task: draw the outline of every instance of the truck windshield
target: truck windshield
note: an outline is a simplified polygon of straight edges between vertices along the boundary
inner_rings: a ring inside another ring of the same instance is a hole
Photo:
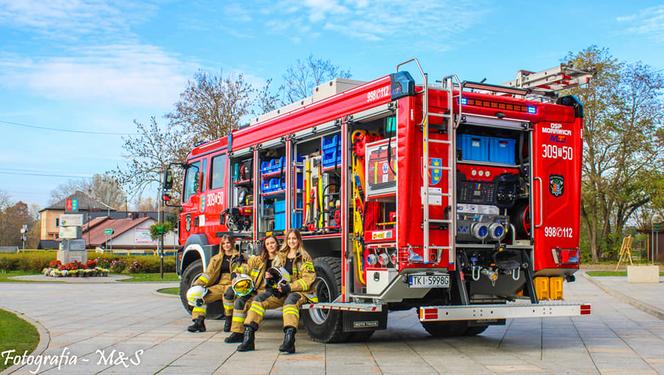
[[[191,164],[187,167],[185,179],[184,191],[183,193],[184,197],[183,201],[188,202],[190,198],[193,194],[197,193],[199,188],[200,182],[200,162],[196,162]]]

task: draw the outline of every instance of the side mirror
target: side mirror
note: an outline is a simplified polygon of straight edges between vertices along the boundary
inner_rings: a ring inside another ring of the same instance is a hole
[[[162,186],[162,190],[164,191],[168,191],[172,189],[173,187],[173,175],[170,169],[168,169],[163,172],[162,181],[163,185]]]

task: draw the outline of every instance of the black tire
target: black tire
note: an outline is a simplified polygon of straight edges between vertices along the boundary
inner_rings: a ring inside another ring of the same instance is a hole
[[[482,325],[480,326],[469,326],[465,333],[466,336],[473,336],[478,335],[484,332],[489,326],[487,325]]]
[[[456,337],[465,335],[468,329],[467,322],[463,321],[430,322],[424,322],[420,321],[422,326],[431,336],[436,337]]]
[[[328,311],[317,309],[311,309],[307,312],[302,314],[303,324],[312,340],[323,343],[334,343],[347,341],[350,335],[343,331],[342,311]],[[316,271],[317,279],[314,285],[316,293],[320,302],[329,302],[334,300],[340,295],[341,289],[341,263],[340,259],[332,257],[322,257],[314,259],[314,266]]]
[[[193,283],[203,271],[202,261],[198,259],[189,264],[182,274],[180,282],[180,300],[188,315],[191,315],[192,307],[188,305],[186,295],[187,291],[191,287]],[[223,306],[221,301],[211,303],[207,307],[206,319],[220,319],[223,315]]]
[[[374,334],[375,330],[367,330],[369,331],[354,332],[350,333],[349,338],[348,336],[347,342],[364,342],[369,340],[373,334]]]

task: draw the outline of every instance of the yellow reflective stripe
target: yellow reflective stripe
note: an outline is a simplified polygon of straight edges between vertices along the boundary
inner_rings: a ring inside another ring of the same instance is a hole
[[[297,307],[289,306],[291,307],[287,307],[283,308],[282,312],[285,313],[294,311],[299,313],[299,309]]]
[[[265,310],[260,304],[259,302],[255,301],[253,302],[252,303],[252,308],[256,308],[264,312]]]
[[[314,303],[318,303],[319,301],[317,297],[315,296],[311,296],[313,297],[307,297]]]
[[[205,314],[206,312],[206,306],[201,306],[203,307],[194,307],[192,311],[194,313],[201,313]]]
[[[228,303],[224,302],[223,304],[225,308],[226,307],[232,308],[234,307],[234,303],[230,302],[232,303]]]
[[[245,319],[245,317],[233,316],[232,319],[233,322],[238,322],[243,323]]]
[[[257,314],[261,316],[264,316],[264,310],[262,311],[254,308],[254,307],[253,305],[250,309],[250,311],[252,311]]]
[[[304,279],[299,279],[298,281],[305,291],[306,290],[308,289],[308,285]]]
[[[283,314],[286,315],[295,315],[299,317],[299,311],[295,310],[287,310],[289,311],[284,311]]]
[[[252,270],[250,273],[251,276],[254,277],[259,274],[259,271],[257,270]]]
[[[209,276],[206,274],[201,274],[198,279],[200,281],[205,282],[203,283],[208,283],[209,281]]]

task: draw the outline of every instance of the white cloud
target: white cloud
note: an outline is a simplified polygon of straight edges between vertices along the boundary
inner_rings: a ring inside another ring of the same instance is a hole
[[[413,0],[409,2],[398,0],[368,1],[364,0],[280,0],[270,7],[266,7],[260,10],[271,15],[265,25],[271,32],[286,34],[293,40],[318,37],[322,31],[328,31],[351,38],[372,42],[388,40],[406,42],[411,46],[423,40],[430,49],[445,50],[450,43],[454,43],[454,37],[474,26],[488,11],[487,6],[481,1],[455,0],[436,1],[426,0]]]
[[[649,37],[658,42],[664,42],[664,5],[660,5],[641,10],[638,13],[625,16],[617,17],[617,21],[626,25],[626,32],[645,36]]]
[[[7,25],[19,29],[25,29],[52,39],[65,40],[77,39],[82,36],[91,35],[98,37],[105,36],[111,38],[131,37],[130,26],[139,21],[154,11],[154,7],[148,3],[135,4],[124,0],[111,2],[103,0],[50,0],[46,1],[38,0],[0,0],[0,25]]]
[[[0,84],[15,90],[26,89],[40,96],[61,100],[78,100],[86,102],[103,101],[113,104],[120,104],[138,107],[168,107],[177,100],[178,95],[184,88],[188,79],[197,68],[197,64],[184,62],[154,46],[137,44],[114,44],[75,50],[70,56],[35,59],[0,57]]]

